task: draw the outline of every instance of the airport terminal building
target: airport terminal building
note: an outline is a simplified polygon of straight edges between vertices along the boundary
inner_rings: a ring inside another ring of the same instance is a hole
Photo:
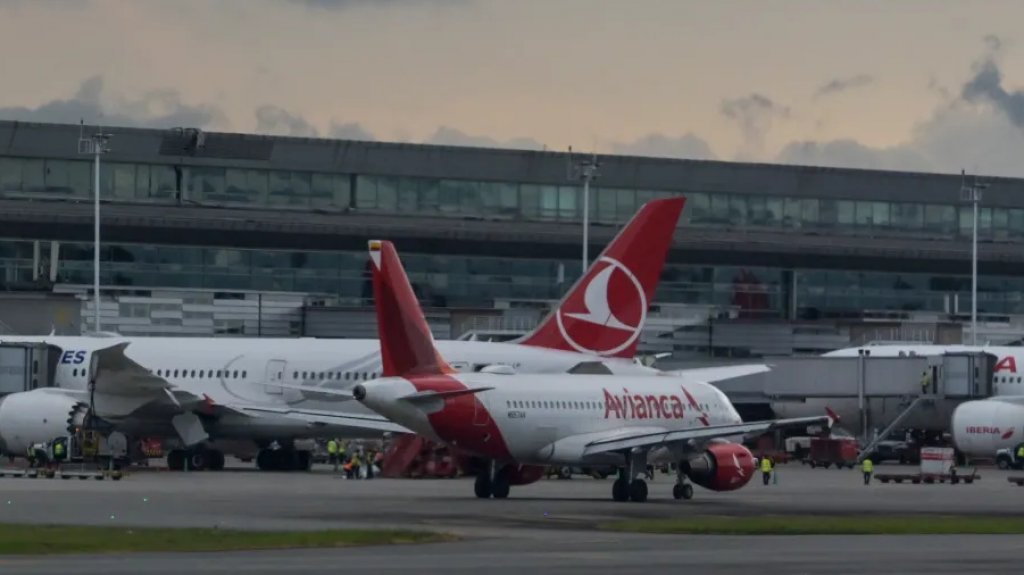
[[[578,155],[547,151],[522,151],[208,133],[190,129],[162,130],[109,128],[112,138],[101,167],[103,329],[129,334],[362,336],[373,331],[365,241],[374,237],[394,240],[440,338],[528,329],[551,300],[557,299],[580,274],[582,195]],[[610,156],[600,156],[599,176],[590,187],[591,254],[595,256],[643,202],[682,193],[688,200],[651,317],[656,330],[644,336],[645,349],[723,356],[814,351],[894,334],[950,343],[963,337],[960,322],[970,313],[972,205],[963,200],[961,176]],[[93,161],[79,150],[80,126],[0,122],[0,331],[76,333],[91,330]],[[1024,180],[989,178],[979,213],[979,314],[993,337],[1010,338],[1024,312]]]

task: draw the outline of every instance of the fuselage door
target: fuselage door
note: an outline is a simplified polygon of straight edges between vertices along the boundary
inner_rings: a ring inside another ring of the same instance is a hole
[[[282,360],[271,360],[267,363],[265,375],[265,390],[268,395],[282,396],[286,402],[295,401],[301,398],[300,392],[279,387],[285,382],[285,375],[287,367],[286,361]]]

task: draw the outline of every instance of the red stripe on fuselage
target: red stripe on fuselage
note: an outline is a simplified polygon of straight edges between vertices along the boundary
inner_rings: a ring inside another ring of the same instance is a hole
[[[489,458],[508,461],[512,459],[509,449],[495,421],[477,393],[446,398],[443,409],[426,415],[436,434],[444,441],[464,450]],[[439,392],[459,391],[469,389],[461,381],[446,375],[432,375],[407,378],[418,392],[430,391]]]

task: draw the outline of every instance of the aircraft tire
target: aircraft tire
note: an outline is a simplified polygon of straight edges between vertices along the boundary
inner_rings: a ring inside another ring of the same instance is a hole
[[[474,492],[477,498],[481,498],[486,499],[490,497],[492,493],[492,487],[490,479],[486,473],[478,473],[474,483]]]
[[[271,471],[276,469],[275,463],[276,463],[273,451],[266,449],[261,449],[258,453],[256,460],[257,468],[262,471]]]
[[[629,482],[624,478],[619,477],[612,485],[612,496],[614,501],[621,502],[629,501]]]
[[[222,451],[216,450],[207,450],[208,464],[208,469],[214,471],[220,471],[224,469],[225,465],[225,457]]]
[[[188,462],[188,469],[191,471],[199,471],[207,469],[210,459],[207,450],[200,448],[194,450],[190,450],[187,454]]]
[[[495,499],[504,499],[508,497],[510,493],[510,478],[507,468],[503,468],[496,475],[490,486],[491,493]]]
[[[181,450],[176,449],[169,452],[167,456],[167,465],[169,470],[174,471],[182,471],[184,468],[184,461],[185,453]]]
[[[633,480],[629,485],[629,499],[635,502],[644,502],[647,500],[648,492],[648,488],[646,482],[641,479]]]
[[[295,457],[296,465],[295,470],[300,471],[310,471],[312,468],[312,453],[308,451],[297,451]]]

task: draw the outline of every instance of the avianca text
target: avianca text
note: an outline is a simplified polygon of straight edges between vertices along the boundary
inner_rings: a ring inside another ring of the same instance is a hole
[[[663,394],[659,395],[652,395],[633,394],[627,389],[623,388],[621,395],[616,395],[604,388],[605,419],[683,419],[685,415],[685,405],[683,399],[676,395]]]

